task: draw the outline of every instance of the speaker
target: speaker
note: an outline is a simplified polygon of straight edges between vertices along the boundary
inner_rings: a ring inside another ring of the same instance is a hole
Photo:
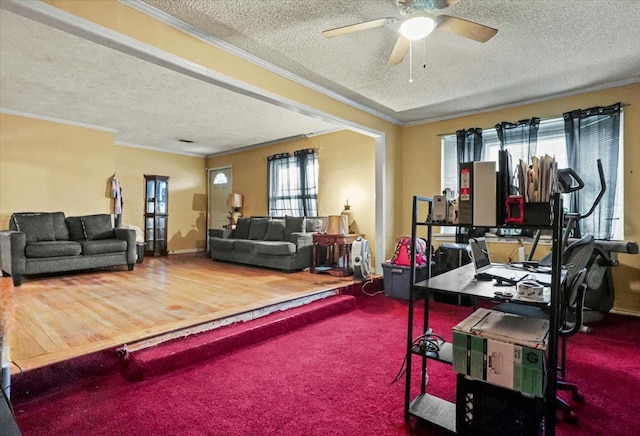
[[[471,262],[471,258],[469,253],[467,244],[455,243],[443,243],[437,249],[435,255],[435,263],[432,267],[432,277],[457,268]],[[434,292],[434,301],[464,306],[470,306],[472,303],[470,297]]]

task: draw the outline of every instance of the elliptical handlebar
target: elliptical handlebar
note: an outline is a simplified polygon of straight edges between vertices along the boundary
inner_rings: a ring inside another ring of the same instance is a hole
[[[601,188],[599,193],[591,207],[589,211],[585,215],[581,215],[578,219],[585,218],[589,216],[593,213],[600,202],[606,191],[606,182],[605,178],[602,163],[600,158],[597,161],[598,170],[600,181]]]

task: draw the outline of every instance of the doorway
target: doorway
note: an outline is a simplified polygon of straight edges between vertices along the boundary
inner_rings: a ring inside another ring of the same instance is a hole
[[[208,169],[208,218],[207,229],[220,229],[229,224],[229,208],[226,203],[228,197],[233,191],[232,167]]]

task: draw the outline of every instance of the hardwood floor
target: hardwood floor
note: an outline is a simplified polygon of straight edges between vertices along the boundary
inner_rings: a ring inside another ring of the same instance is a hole
[[[315,295],[353,284],[352,278],[339,278],[324,274],[301,272],[287,274],[278,271],[213,261],[203,253],[162,257],[147,257],[131,272],[122,267],[114,270],[63,274],[55,276],[27,278],[21,287],[14,288],[10,277],[0,277],[2,310],[5,323],[5,339],[9,341],[11,359],[25,371],[90,353],[144,340],[161,342],[157,336],[165,334],[184,335],[174,332],[204,330],[226,323],[235,315],[245,314],[245,319],[259,315],[262,308],[305,297],[311,299]]]

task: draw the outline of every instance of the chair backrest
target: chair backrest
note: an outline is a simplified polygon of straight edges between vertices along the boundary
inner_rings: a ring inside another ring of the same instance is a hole
[[[593,235],[587,235],[569,245],[564,251],[562,257],[562,263],[567,271],[565,282],[567,286],[571,286],[573,283],[577,274],[584,268],[586,268],[592,256],[595,249],[595,239]]]
[[[588,268],[584,267],[574,277],[573,282],[567,282],[564,288],[562,320],[560,332],[561,336],[566,337],[571,336],[579,332],[582,326],[584,302],[587,285],[584,283]]]

